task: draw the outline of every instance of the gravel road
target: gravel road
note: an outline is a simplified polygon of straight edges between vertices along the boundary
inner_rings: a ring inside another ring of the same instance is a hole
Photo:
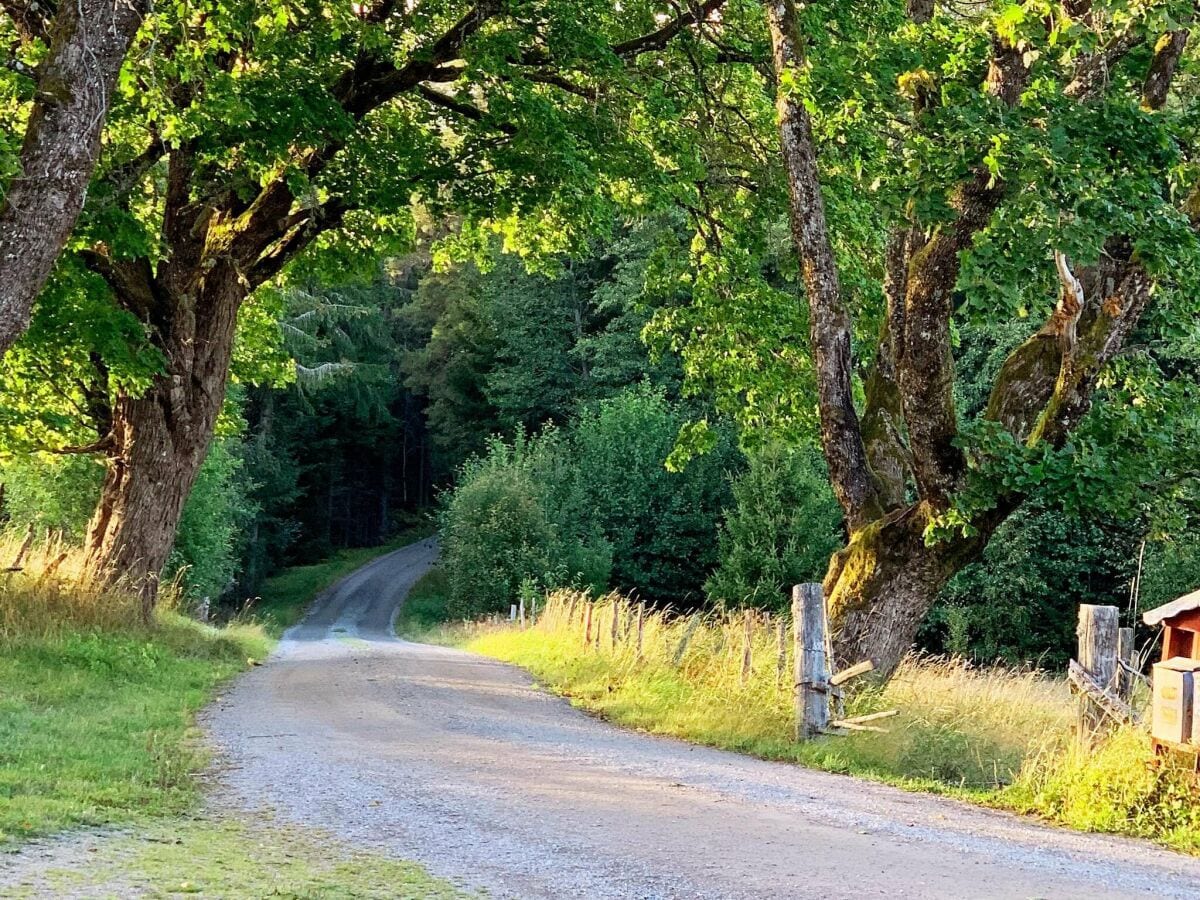
[[[243,676],[205,715],[203,723],[221,754],[217,803],[325,829],[355,843],[422,862],[433,872],[496,897],[541,898],[1059,898],[1200,897],[1200,862],[1140,842],[1076,834],[947,800],[620,730],[596,721],[539,689],[517,668],[459,651],[411,643],[391,637],[391,620],[406,591],[436,557],[436,545],[428,540],[382,557],[349,577],[322,599],[266,665]]]

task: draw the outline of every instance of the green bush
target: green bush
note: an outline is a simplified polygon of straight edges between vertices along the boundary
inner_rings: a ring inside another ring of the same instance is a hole
[[[500,611],[507,606],[523,579],[542,576],[550,567],[550,553],[555,537],[538,490],[526,472],[515,466],[490,466],[470,477],[455,493],[444,518],[443,540],[450,580],[450,614],[457,617]]]
[[[690,413],[679,404],[669,402],[661,391],[644,384],[601,402],[580,416],[571,435],[572,462],[582,508],[578,515],[588,517],[612,546],[613,571],[612,586],[625,592],[634,592],[651,603],[682,608],[700,605],[704,581],[717,561],[717,526],[721,510],[731,498],[727,470],[740,463],[731,442],[721,435],[712,451],[691,459],[682,471],[668,471],[665,464]]]
[[[750,454],[748,469],[734,480],[732,488],[734,504],[726,510],[719,545],[719,566],[705,585],[709,598],[725,606],[750,606],[772,609],[786,609],[788,587],[797,583],[822,580],[831,555],[842,545],[841,511],[816,453],[769,445]]]
[[[82,539],[94,508],[104,474],[103,462],[92,455],[56,455],[44,453],[14,455],[0,467],[0,479],[4,485],[3,510],[12,526],[21,529],[32,523],[42,529],[60,530],[69,538]]]
[[[978,561],[967,566],[945,586],[920,636],[920,643],[930,651],[963,656],[989,663],[999,660],[1012,664],[1032,662],[1045,666],[1063,666],[1074,651],[1078,606],[1082,603],[1124,605],[1137,554],[1133,526],[1099,516],[1081,518],[1036,498],[1014,513],[995,534]]]
[[[1146,544],[1140,581],[1140,609],[1149,609],[1169,602],[1182,595],[1200,588],[1200,533],[1184,533],[1179,535]]]
[[[440,519],[445,570],[449,586],[449,615],[459,617],[505,611],[525,581],[542,588],[573,586],[600,590],[613,585],[663,605],[693,606],[702,598],[701,587],[716,560],[716,523],[730,490],[725,472],[733,453],[728,441],[720,441],[716,451],[692,461],[683,472],[669,472],[664,465],[687,414],[651,387],[637,387],[584,411],[564,432],[551,427],[532,438],[519,431],[512,444],[493,438],[485,455],[471,459],[462,467],[456,489],[445,498]]]
[[[449,594],[447,612],[454,619],[506,611],[524,581],[547,587],[570,584],[601,589],[608,581],[612,559],[608,545],[582,517],[568,445],[558,430],[550,428],[532,439],[519,430],[512,444],[493,438],[485,455],[470,459],[461,469],[458,487],[444,499],[440,519],[443,555]]]
[[[181,570],[186,595],[196,599],[208,597],[216,601],[234,581],[241,563],[241,551],[246,533],[258,510],[249,496],[250,487],[242,471],[241,447],[236,438],[219,438],[213,442],[185,506],[177,532],[174,548],[166,569],[167,577]]]

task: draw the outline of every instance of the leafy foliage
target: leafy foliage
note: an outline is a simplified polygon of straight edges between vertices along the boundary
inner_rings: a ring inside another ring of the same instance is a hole
[[[709,598],[726,606],[748,606],[777,610],[788,610],[791,585],[822,580],[831,555],[842,543],[841,511],[831,490],[821,462],[812,451],[793,450],[772,444],[750,453],[748,467],[732,484],[734,504],[725,511],[719,546],[720,564],[705,585]]]
[[[575,586],[597,589],[619,584],[660,605],[697,606],[703,580],[715,562],[716,519],[728,496],[724,469],[731,460],[728,447],[696,461],[682,472],[668,472],[665,464],[685,411],[648,386],[630,389],[583,412],[564,431],[551,427],[531,439],[520,430],[511,444],[493,438],[486,455],[469,460],[462,469],[456,488],[446,498],[441,518],[443,550],[453,616],[506,610],[524,581],[532,581],[544,587]]]

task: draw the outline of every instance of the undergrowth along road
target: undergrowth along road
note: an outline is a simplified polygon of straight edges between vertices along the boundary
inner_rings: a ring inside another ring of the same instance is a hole
[[[752,628],[752,668],[742,673],[744,619],[740,614],[679,617],[653,612],[644,615],[642,649],[639,654],[632,624],[638,608],[614,593],[597,600],[569,590],[550,595],[535,626],[524,629],[502,620],[452,624],[420,631],[423,639],[466,649],[522,666],[549,689],[614,723],[712,746],[962,798],[985,805],[1022,812],[1079,829],[1147,838],[1187,852],[1200,852],[1200,806],[1195,801],[1195,775],[1185,760],[1156,761],[1144,729],[1122,726],[1095,746],[1081,747],[1074,737],[1075,704],[1063,679],[1044,672],[973,666],[956,659],[908,658],[886,686],[868,685],[853,696],[847,712],[852,715],[895,709],[901,714],[886,721],[883,733],[863,732],[799,743],[794,740],[790,645],[785,642],[783,676],[778,669],[777,621]],[[425,620],[438,608],[440,583],[436,576],[417,585]],[[615,609],[619,622],[631,625],[614,642],[610,631]],[[592,628],[585,625],[585,605],[590,605]]]

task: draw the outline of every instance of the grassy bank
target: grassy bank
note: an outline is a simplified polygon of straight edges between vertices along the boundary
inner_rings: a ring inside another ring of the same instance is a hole
[[[271,634],[278,635],[299,620],[313,599],[341,579],[377,557],[427,537],[435,532],[432,524],[421,524],[407,529],[385,544],[377,547],[341,549],[327,559],[314,564],[289,567],[264,582],[259,597],[250,610],[252,616],[263,624]]]
[[[453,642],[454,638],[445,626],[446,612],[446,599],[449,588],[447,578],[443,570],[435,565],[412,586],[397,614],[395,624],[397,632],[409,638],[434,643]]]
[[[1145,733],[1126,729],[1092,752],[1074,750],[1071,728],[1075,708],[1063,681],[1037,672],[974,668],[953,660],[910,660],[884,688],[863,690],[849,703],[848,716],[896,708],[901,715],[882,722],[888,733],[860,732],[797,745],[791,738],[790,642],[785,643],[784,676],[779,676],[775,624],[760,621],[754,632],[751,675],[742,680],[743,631],[741,618],[671,619],[655,614],[646,617],[642,655],[637,654],[632,606],[613,596],[592,606],[592,642],[584,643],[584,598],[561,592],[553,596],[536,627],[521,631],[499,622],[443,627],[439,639],[525,667],[544,685],[579,706],[625,726],[773,759],[881,780],[907,787],[954,794],[982,803],[1036,815],[1072,827],[1147,837],[1194,853],[1200,846],[1200,813],[1193,779],[1179,766],[1153,767]],[[613,646],[611,626],[614,607],[619,614],[618,642]]]
[[[259,626],[238,625],[220,629],[201,625],[171,611],[172,595],[168,589],[153,624],[141,625],[137,597],[117,591],[100,592],[80,584],[68,560],[48,572],[58,551],[34,551],[23,572],[0,579],[0,843],[52,832],[71,826],[131,821],[177,813],[192,806],[197,796],[193,775],[205,762],[193,738],[193,716],[223,680],[265,655],[271,642]]]

